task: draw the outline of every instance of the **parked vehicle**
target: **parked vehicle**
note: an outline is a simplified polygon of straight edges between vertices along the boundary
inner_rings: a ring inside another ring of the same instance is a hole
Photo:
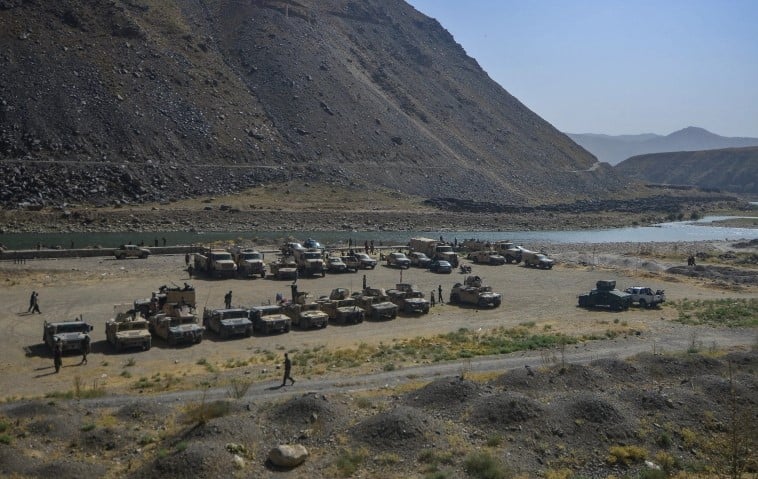
[[[302,250],[294,250],[293,255],[296,261],[299,275],[304,276],[318,275],[325,276],[326,270],[323,259],[323,252],[319,249],[306,249]]]
[[[396,267],[403,269],[406,269],[410,267],[410,261],[404,253],[397,252],[393,252],[386,256],[386,262],[387,266]]]
[[[355,253],[351,255],[343,256],[342,259],[346,264],[348,268],[353,270],[362,269],[374,269],[377,263],[377,261],[366,253]]]
[[[145,351],[151,349],[152,337],[149,331],[148,321],[144,318],[135,310],[131,304],[118,304],[114,306],[114,313],[113,317],[107,320],[105,325],[106,341],[118,351],[129,348],[139,348]]]
[[[413,251],[407,256],[409,257],[411,266],[423,268],[428,268],[433,259],[428,257],[425,253],[417,251]]]
[[[186,284],[183,288],[177,287],[170,288],[164,285],[160,287],[158,291],[154,292],[149,300],[135,300],[135,310],[139,311],[142,315],[147,317],[149,330],[153,335],[163,339],[170,345],[175,345],[181,343],[198,343],[202,341],[205,328],[199,324],[199,320],[195,311],[196,304],[194,288]]]
[[[75,351],[81,351],[82,343],[85,337],[89,337],[89,333],[93,330],[93,326],[83,321],[81,317],[72,321],[50,322],[44,320],[43,329],[43,341],[52,351],[59,340],[63,352],[74,350]]]
[[[615,280],[601,280],[596,282],[596,288],[587,293],[578,296],[578,304],[580,307],[593,308],[606,308],[611,310],[620,311],[628,309],[632,302],[630,294],[616,289],[616,284]]]
[[[330,273],[341,273],[348,272],[348,267],[346,263],[339,257],[334,256],[330,256],[327,260],[326,270]]]
[[[360,293],[354,293],[354,295],[357,305],[364,309],[367,317],[375,320],[394,319],[397,315],[398,307],[390,301],[386,293],[383,289],[373,288],[366,288]]]
[[[217,278],[230,278],[236,276],[237,272],[237,265],[234,260],[231,253],[222,249],[206,249],[200,253],[195,253],[194,258],[194,268],[195,272]]]
[[[430,307],[430,302],[424,298],[424,293],[414,285],[407,283],[397,283],[394,289],[387,290],[386,293],[390,300],[392,302],[398,306],[399,311],[408,314],[425,314],[429,313]]]
[[[137,246],[137,245],[128,244],[119,246],[119,248],[114,251],[115,258],[120,260],[128,258],[135,258],[146,259],[152,252],[147,248]]]
[[[443,241],[439,241],[429,238],[419,237],[421,238],[411,238],[409,244],[410,250],[421,252],[423,253],[433,260],[445,260],[455,267],[457,267],[459,262],[458,254],[454,250],[452,245]]]
[[[237,271],[240,276],[245,277],[252,277],[259,276],[264,279],[266,275],[266,267],[264,262],[265,254],[253,249],[248,249],[234,248],[232,252],[234,260],[237,265]]]
[[[288,279],[297,279],[298,275],[298,266],[293,256],[288,255],[278,257],[274,262],[269,264],[269,270],[271,275],[277,280]]]
[[[476,264],[480,264],[499,265],[505,264],[506,260],[505,257],[499,254],[495,251],[489,250],[484,250],[480,251],[469,253],[468,258],[469,259]]]
[[[345,324],[349,323],[354,324],[361,323],[365,318],[365,310],[357,305],[355,298],[351,295],[349,290],[345,288],[337,288],[332,291],[328,297],[319,298],[317,302],[321,310],[327,314],[330,320],[340,324]]]
[[[253,332],[253,327],[252,322],[249,318],[249,310],[243,308],[221,309],[209,309],[205,308],[203,312],[203,325],[208,329],[213,331],[218,334],[220,338],[225,339],[235,335],[251,336]]]
[[[659,305],[666,301],[664,290],[654,290],[648,287],[635,286],[626,289],[623,291],[631,295],[631,300],[632,304],[637,304],[643,308],[651,308]]]
[[[291,325],[291,319],[285,314],[281,305],[264,305],[260,306],[254,306],[249,309],[250,315],[249,317],[253,324],[254,331],[264,334],[270,334],[274,332],[285,333],[290,331]]]
[[[433,260],[429,266],[429,270],[432,272],[444,274],[448,274],[452,273],[453,266],[447,261],[441,260]]]
[[[543,269],[552,269],[554,264],[554,260],[548,257],[544,254],[531,251],[527,250],[522,250],[522,259],[525,267],[533,267]]]
[[[471,304],[480,308],[489,307],[497,307],[501,305],[502,299],[502,295],[492,291],[491,287],[483,284],[482,279],[478,276],[467,276],[463,283],[456,283],[452,289],[449,298],[450,304]]]

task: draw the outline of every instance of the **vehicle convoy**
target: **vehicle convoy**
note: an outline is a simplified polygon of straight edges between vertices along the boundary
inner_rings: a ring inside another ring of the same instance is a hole
[[[323,297],[318,299],[317,303],[322,311],[328,315],[329,319],[339,324],[355,324],[363,322],[365,318],[365,310],[357,305],[356,299],[352,297],[349,290],[345,288],[337,288],[332,290],[328,297]]]
[[[152,253],[148,248],[140,247],[136,245],[127,244],[125,245],[121,245],[118,249],[114,250],[114,255],[116,259],[136,258],[145,259]]]
[[[377,261],[366,253],[354,253],[342,257],[343,263],[344,261],[348,268],[349,269],[357,271],[357,269],[373,269],[377,266]]]
[[[293,256],[289,255],[279,256],[274,262],[269,264],[269,270],[271,275],[277,280],[290,279],[298,279],[298,266]]]
[[[493,250],[482,250],[480,251],[476,251],[468,254],[468,259],[474,263],[479,264],[500,265],[505,264],[506,260],[504,256]]]
[[[390,289],[386,291],[387,296],[389,297],[390,301],[397,305],[399,311],[408,314],[425,314],[429,313],[430,307],[430,302],[424,298],[424,293],[414,285],[407,283],[397,283],[394,289]]]
[[[649,308],[654,307],[666,301],[664,290],[654,290],[648,287],[635,286],[626,289],[623,291],[631,295],[631,300],[632,304],[637,304],[641,307],[645,307]]]
[[[43,328],[43,341],[52,351],[56,347],[56,343],[60,341],[61,347],[63,352],[70,351],[81,351],[82,343],[85,337],[89,337],[89,333],[93,330],[93,326],[83,321],[81,317],[72,321],[52,322],[44,321]]]
[[[545,254],[527,250],[522,250],[522,259],[525,267],[533,267],[543,269],[552,269],[554,264],[554,260],[548,257]]]
[[[502,299],[502,295],[492,291],[491,287],[483,284],[482,279],[478,276],[467,276],[462,284],[457,282],[452,288],[449,299],[449,302],[453,304],[473,304],[480,308],[489,307],[497,307],[501,305]]]
[[[219,249],[204,249],[202,252],[194,254],[194,268],[195,272],[204,274],[211,277],[220,278],[224,277],[229,278],[236,276],[237,272],[237,265],[234,260],[231,253],[225,250]]]
[[[425,253],[417,251],[412,251],[408,256],[410,260],[412,266],[423,268],[428,268],[433,259],[428,257]]]
[[[304,250],[293,250],[293,256],[297,264],[298,272],[301,276],[308,276],[319,275],[323,277],[325,276],[326,270],[324,263],[322,250],[318,249],[308,249]]]
[[[410,267],[410,261],[404,253],[395,252],[389,253],[386,257],[386,262],[387,266],[396,267],[403,269],[406,269]]]
[[[439,241],[429,238],[411,238],[409,244],[410,250],[421,252],[433,260],[443,260],[449,262],[453,267],[457,267],[459,263],[458,255],[454,250],[452,245],[443,241]]]
[[[296,284],[291,285],[292,293],[292,301],[288,304],[284,306],[284,313],[290,317],[293,325],[301,329],[320,328],[324,328],[328,325],[329,315],[321,310],[319,303],[308,300],[309,296],[307,292],[299,292]]]
[[[249,317],[253,324],[254,331],[264,334],[270,334],[274,332],[286,333],[290,331],[291,325],[291,319],[285,314],[281,305],[273,305],[252,306],[249,311]]]
[[[616,284],[615,280],[599,280],[596,284],[596,288],[587,293],[578,296],[578,306],[582,307],[591,308],[599,307],[619,311],[628,309],[632,302],[630,294],[616,289]]]
[[[205,308],[203,312],[203,324],[205,328],[214,331],[220,338],[225,339],[235,335],[251,336],[253,332],[253,327],[252,322],[249,318],[249,310],[242,308],[220,309],[211,309]]]
[[[238,275],[244,277],[252,277],[259,276],[264,279],[266,275],[266,266],[264,262],[264,254],[256,250],[236,247],[231,251],[234,260],[237,266]]]
[[[384,290],[379,288],[365,288],[361,293],[353,293],[357,305],[364,309],[366,313],[366,317],[375,320],[393,319],[397,317],[398,306],[390,301],[388,296]]]
[[[148,321],[140,315],[138,311],[129,304],[118,304],[114,306],[114,316],[106,321],[105,326],[106,340],[118,351],[130,348],[139,348],[146,351],[151,348],[152,340],[152,336],[149,331]]]
[[[135,301],[135,309],[147,317],[149,330],[153,335],[165,340],[171,345],[182,343],[198,343],[202,341],[205,328],[199,324],[195,309],[195,290],[188,284],[183,288],[162,286],[158,291],[153,293],[151,299]]]

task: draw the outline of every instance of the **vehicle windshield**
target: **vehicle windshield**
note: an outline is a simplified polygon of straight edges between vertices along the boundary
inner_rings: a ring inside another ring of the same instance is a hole
[[[74,323],[58,325],[55,329],[55,333],[68,333],[85,332],[89,332],[89,326],[85,323]]]
[[[247,310],[241,309],[237,310],[227,310],[219,313],[222,319],[246,318],[247,318],[249,314]]]
[[[438,246],[436,247],[436,251],[442,253],[449,252],[453,252],[453,250],[452,246],[446,245],[442,245],[444,246]]]
[[[211,256],[214,261],[219,261],[226,260],[231,261],[232,259],[231,253],[212,253]]]
[[[244,252],[243,257],[244,260],[248,260],[263,259],[263,255],[260,253],[245,253]]]
[[[358,258],[363,260],[370,259],[370,258],[367,254],[363,253],[359,253],[355,255]]]
[[[119,331],[134,330],[138,330],[147,329],[147,322],[143,321],[129,321],[125,322],[119,323]]]
[[[319,259],[321,258],[321,254],[317,252],[309,252],[305,253],[305,258],[308,259]]]

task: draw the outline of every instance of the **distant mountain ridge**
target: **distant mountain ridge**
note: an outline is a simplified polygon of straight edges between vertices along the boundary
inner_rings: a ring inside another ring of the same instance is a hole
[[[758,196],[758,147],[746,147],[701,151],[659,153],[635,156],[616,165],[614,169],[620,174],[649,183],[675,185],[691,185],[706,189],[711,189]]]
[[[610,135],[587,133],[582,134],[566,133],[571,139],[597,157],[599,162],[605,162],[615,165],[633,156],[645,154],[669,152],[711,150],[718,149],[758,146],[758,138],[744,137],[726,137],[715,134],[702,128],[691,126],[664,136],[650,133],[635,135]]]

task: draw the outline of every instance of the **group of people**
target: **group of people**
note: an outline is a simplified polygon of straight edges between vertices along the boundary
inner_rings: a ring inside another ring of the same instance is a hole
[[[55,373],[59,373],[60,369],[62,366],[63,344],[60,338],[57,338],[53,350],[53,356]],[[90,351],[90,347],[91,340],[88,334],[85,334],[81,341],[80,348],[82,358],[79,364],[84,365],[88,363],[87,357]]]
[[[31,294],[29,302],[29,306],[27,312],[28,313],[33,313],[35,312],[41,314],[41,312],[39,306],[39,301],[38,294],[35,290]]]
[[[439,296],[435,297],[435,291],[433,290],[431,291],[430,298],[430,303],[432,307],[436,306],[436,304],[437,300],[438,300],[440,304],[444,304],[442,289],[442,285],[438,285],[437,291],[438,295]]]

